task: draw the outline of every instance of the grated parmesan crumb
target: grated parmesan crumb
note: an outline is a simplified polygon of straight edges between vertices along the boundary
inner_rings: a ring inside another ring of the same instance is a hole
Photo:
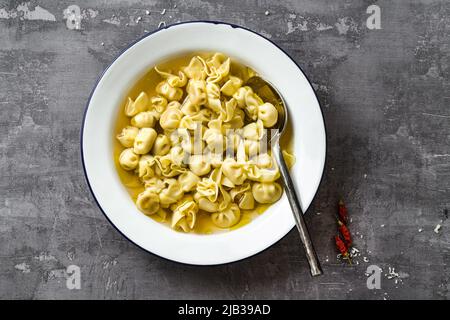
[[[421,228],[419,228],[418,231],[420,233],[424,230]]]
[[[435,233],[438,234],[442,226],[440,225],[442,224],[437,224],[434,230]]]
[[[146,15],[150,15],[150,11],[148,10],[145,11]]]
[[[165,8],[161,11],[161,15],[164,15],[166,13],[166,9]]]
[[[265,15],[267,16],[271,14],[270,13],[267,9],[267,11],[265,11]]]

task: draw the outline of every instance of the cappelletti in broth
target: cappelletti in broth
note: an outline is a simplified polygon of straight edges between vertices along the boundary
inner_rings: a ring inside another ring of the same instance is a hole
[[[114,157],[119,176],[141,212],[180,232],[193,232],[206,234],[234,229],[247,223],[260,214],[271,204],[279,200],[283,191],[279,181],[280,172],[267,144],[267,131],[276,125],[278,118],[277,109],[271,103],[264,101],[244,82],[256,72],[220,53],[197,53],[173,59],[158,65],[148,72],[131,90],[120,111],[116,126]],[[292,165],[294,161],[293,155],[285,150],[284,155],[288,164]]]

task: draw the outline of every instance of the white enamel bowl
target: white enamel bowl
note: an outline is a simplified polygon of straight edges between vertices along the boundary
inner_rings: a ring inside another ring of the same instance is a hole
[[[139,212],[120,181],[113,162],[113,129],[119,106],[130,88],[148,69],[161,61],[184,52],[201,51],[219,51],[251,67],[278,88],[287,103],[294,131],[296,163],[292,170],[304,211],[308,208],[319,186],[324,168],[326,149],[326,135],[321,109],[312,87],[302,71],[290,57],[272,42],[254,32],[238,26],[213,22],[189,22],[171,26],[145,36],[126,49],[105,71],[94,88],[87,106],[81,136],[81,149],[83,164],[89,186],[99,206],[111,223],[127,238],[140,247],[159,256],[178,262],[199,265],[210,265],[227,263],[246,258],[264,250],[285,236],[295,225],[288,201],[284,196],[264,213],[246,226],[226,233],[209,235],[186,234],[174,231]]]

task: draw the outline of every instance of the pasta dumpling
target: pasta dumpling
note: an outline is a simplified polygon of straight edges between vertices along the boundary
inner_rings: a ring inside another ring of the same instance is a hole
[[[211,164],[210,163],[206,161],[206,157],[202,155],[193,155],[192,157],[191,155],[189,167],[192,172],[198,176],[202,176],[205,175],[210,172],[211,168]]]
[[[127,103],[125,107],[125,114],[130,117],[131,117],[137,114],[146,110],[148,105],[149,100],[147,95],[145,92],[141,92],[138,96],[134,101],[130,98],[128,98]]]
[[[150,151],[157,136],[157,132],[152,128],[141,128],[138,133],[134,141],[134,148],[133,146],[134,153],[139,154],[145,154],[149,152]]]
[[[167,186],[166,188],[162,190],[159,194],[159,198],[161,205],[161,206],[166,207],[171,204],[176,202],[181,199],[184,193],[183,192],[178,180],[171,178],[167,178],[169,179],[165,179],[165,183]]]
[[[145,214],[150,215],[154,214],[160,209],[160,205],[158,195],[154,193],[150,190],[144,190],[143,192],[138,195],[136,202],[137,207]]]
[[[133,146],[134,142],[135,139],[139,131],[139,129],[135,127],[131,126],[127,126],[122,129],[122,130],[116,137],[124,147],[129,148]]]
[[[131,120],[131,125],[135,127],[139,128],[150,127],[148,128],[154,127],[155,123],[155,119],[152,112],[148,111],[144,112],[141,112],[135,115]]]
[[[153,193],[154,193],[158,195],[166,186],[165,182],[161,179],[157,177],[153,177],[145,181],[145,190],[149,190]]]
[[[237,204],[233,203],[231,205],[224,210],[211,214],[211,219],[213,223],[217,226],[221,228],[228,228],[238,223],[241,215],[240,210]]]
[[[121,167],[125,170],[129,171],[134,169],[138,166],[139,160],[139,155],[134,152],[132,148],[128,148],[128,149],[123,150],[119,157],[119,163]]]
[[[242,184],[247,178],[247,176],[244,169],[244,165],[239,163],[235,160],[231,158],[228,158],[223,161],[222,168],[223,173],[233,184],[238,185]]]
[[[190,79],[186,91],[188,95],[189,102],[194,106],[198,106],[205,105],[207,101],[206,89],[206,85],[205,81],[202,80]]]
[[[184,192],[189,192],[196,188],[197,185],[200,180],[200,177],[199,177],[192,172],[190,171],[186,171],[178,176],[178,180],[180,184],[183,191]]]
[[[154,169],[155,161],[153,156],[149,155],[144,155],[139,159],[138,168],[138,175],[140,179],[144,181],[149,180],[149,179],[154,177],[155,173]]]
[[[170,151],[171,145],[170,140],[167,136],[167,135],[162,134],[158,134],[154,142],[152,149],[152,153],[155,155],[161,156],[165,155]]]
[[[228,57],[221,53],[215,53],[211,58],[206,61],[206,65],[208,66],[208,75],[207,82],[216,83],[220,82],[223,79],[229,74],[231,61]]]
[[[171,107],[162,113],[161,117],[159,122],[161,127],[166,130],[174,130],[178,128],[180,123],[180,121],[183,116],[181,110],[175,107]]]
[[[206,64],[204,60],[199,56],[194,56],[190,61],[189,65],[185,67],[181,68],[187,76],[188,78],[198,80],[204,80],[206,77]]]
[[[166,98],[162,96],[158,95],[157,96],[153,96],[150,100],[150,104],[149,111],[153,116],[155,120],[159,120],[162,113],[164,112],[168,105],[168,102]]]
[[[263,123],[260,119],[258,121],[250,123],[243,128],[243,136],[245,139],[256,140],[261,140],[263,136],[264,132],[264,128]]]
[[[262,121],[264,127],[268,128],[272,127],[277,123],[278,117],[278,113],[275,107],[270,103],[267,102],[258,107],[258,119]]]
[[[167,81],[162,81],[157,85],[156,90],[157,93],[163,96],[167,99],[171,101],[180,101],[183,95],[183,91],[180,88],[171,86]]]
[[[254,198],[252,193],[252,189],[250,183],[245,183],[240,186],[238,186],[230,190],[230,194],[233,200],[234,201],[238,204],[239,208],[245,210],[249,210],[254,209],[255,203]]]
[[[187,82],[187,78],[185,74],[181,71],[178,72],[178,75],[175,75],[169,72],[165,72],[158,69],[158,67],[155,67],[156,72],[164,78],[166,79],[168,84],[172,87],[183,87],[185,86]]]
[[[266,183],[268,182],[258,182],[253,184],[252,189],[252,193],[254,198],[258,203],[265,204],[269,204],[278,201],[281,196],[282,192],[282,188],[278,183],[274,182]]]
[[[171,227],[175,229],[180,229],[185,232],[190,232],[194,228],[196,221],[197,217],[198,207],[197,203],[193,201],[192,197],[187,197],[179,202],[179,203],[174,210],[172,216]]]
[[[194,198],[197,203],[198,203],[199,209],[210,213],[217,212],[219,209],[219,205],[217,202],[213,202],[204,197],[202,197],[198,192],[194,194]]]
[[[227,96],[233,96],[234,93],[241,87],[243,82],[242,79],[239,78],[234,76],[230,76],[228,80],[224,83],[220,90],[221,90],[222,93]]]

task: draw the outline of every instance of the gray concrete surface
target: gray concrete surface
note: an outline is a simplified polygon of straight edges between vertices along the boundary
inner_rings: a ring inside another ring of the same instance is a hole
[[[203,0],[179,1],[33,1],[20,5],[20,1],[0,1],[0,298],[17,299],[83,299],[239,298],[324,299],[449,299],[450,225],[443,212],[450,204],[450,5],[448,1],[418,0],[407,1],[297,0],[209,1]],[[257,256],[232,264],[213,267],[193,267],[170,262],[147,253],[132,245],[109,224],[95,204],[86,184],[80,161],[79,132],[85,103],[97,77],[121,50],[145,32],[156,29],[162,20],[167,24],[196,19],[222,20],[246,26],[269,37],[293,56],[313,82],[323,107],[328,133],[328,157],[324,180],[306,218],[326,273],[321,278],[311,279],[294,229],[283,240]],[[346,198],[352,220],[350,227],[355,234],[355,246],[361,251],[352,267],[338,260],[332,240],[336,227],[333,215],[338,197]],[[372,264],[382,267],[381,290],[367,290],[365,269]],[[66,267],[73,264],[81,267],[81,290],[68,290],[66,286]],[[63,12],[70,5],[79,5],[82,18],[79,31],[68,28]],[[370,30],[366,27],[367,7],[374,3],[381,8],[381,30]],[[388,277],[389,268],[395,268],[396,276]],[[433,231],[439,222],[443,226],[438,234]]]

